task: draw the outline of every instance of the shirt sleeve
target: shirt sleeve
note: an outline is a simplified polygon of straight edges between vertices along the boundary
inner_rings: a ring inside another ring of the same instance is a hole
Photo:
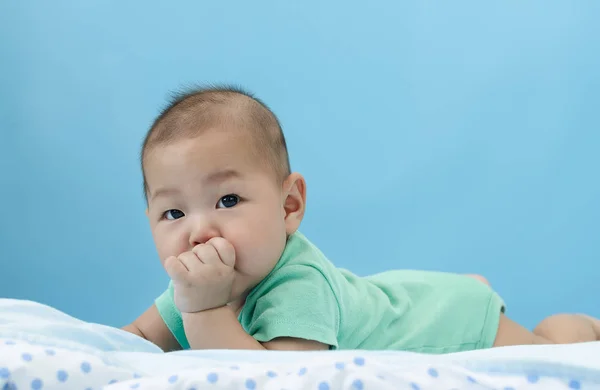
[[[260,342],[266,342],[279,337],[289,337],[317,341],[327,345],[334,349],[338,347],[337,337],[339,329],[339,305],[329,282],[320,270],[308,265],[289,265],[278,270],[260,285],[249,295],[244,308],[249,310],[247,316],[242,315],[242,324],[248,333]]]
[[[173,284],[171,280],[166,291],[155,300],[155,304],[161,317],[182,348],[183,349],[189,349],[190,347],[186,337],[181,313],[176,306],[174,302],[174,293]]]

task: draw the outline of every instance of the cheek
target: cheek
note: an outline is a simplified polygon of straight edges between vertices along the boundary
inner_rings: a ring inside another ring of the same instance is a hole
[[[152,233],[154,241],[161,263],[164,264],[165,259],[171,256],[177,256],[187,250],[188,242],[182,234],[178,234],[177,230],[172,227],[168,228],[165,226],[158,226],[153,228]]]
[[[248,216],[246,220],[245,226],[243,226],[243,234],[247,236],[248,241],[255,243],[254,246],[264,247],[276,245],[279,240],[281,235],[285,235],[285,228],[284,217],[276,209],[270,208],[263,208],[255,211],[252,216]]]
[[[251,220],[245,219],[243,223],[238,223],[226,225],[223,236],[231,242],[236,251],[236,267],[241,273],[254,275],[264,273],[265,268],[269,271],[279,258],[284,247],[286,238],[285,233],[285,228],[283,221],[272,215],[268,216],[262,214],[256,216]]]

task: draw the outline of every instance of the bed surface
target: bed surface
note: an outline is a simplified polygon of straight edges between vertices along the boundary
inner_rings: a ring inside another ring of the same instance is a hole
[[[164,354],[153,344],[119,329],[83,322],[45,305],[23,300],[0,299],[0,389],[185,389],[314,389],[318,390],[341,389],[365,390],[376,389],[600,389],[600,342],[570,345],[528,346],[508,347],[444,355],[426,355],[402,352],[344,351],[326,352],[185,351]]]

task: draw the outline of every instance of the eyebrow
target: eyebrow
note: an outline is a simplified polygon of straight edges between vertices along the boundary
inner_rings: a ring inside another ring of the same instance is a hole
[[[227,169],[215,172],[208,175],[204,180],[207,183],[216,183],[221,182],[232,179],[240,178],[243,175],[239,171],[232,169]]]
[[[159,187],[159,188],[151,193],[150,199],[154,199],[160,196],[166,196],[175,194],[179,192],[177,189],[173,188],[163,187]]]
[[[227,169],[225,170],[217,171],[206,176],[203,181],[208,184],[212,184],[219,183],[224,181],[241,177],[242,175],[239,171],[232,169]],[[152,192],[150,199],[154,199],[160,196],[164,196],[173,195],[179,193],[179,189],[168,187],[160,187]]]

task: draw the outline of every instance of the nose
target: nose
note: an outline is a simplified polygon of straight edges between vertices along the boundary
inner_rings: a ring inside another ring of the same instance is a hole
[[[202,244],[210,240],[211,238],[219,236],[219,233],[217,228],[213,222],[204,218],[202,219],[197,219],[192,222],[192,227],[190,231],[189,243],[192,248],[197,245]]]

